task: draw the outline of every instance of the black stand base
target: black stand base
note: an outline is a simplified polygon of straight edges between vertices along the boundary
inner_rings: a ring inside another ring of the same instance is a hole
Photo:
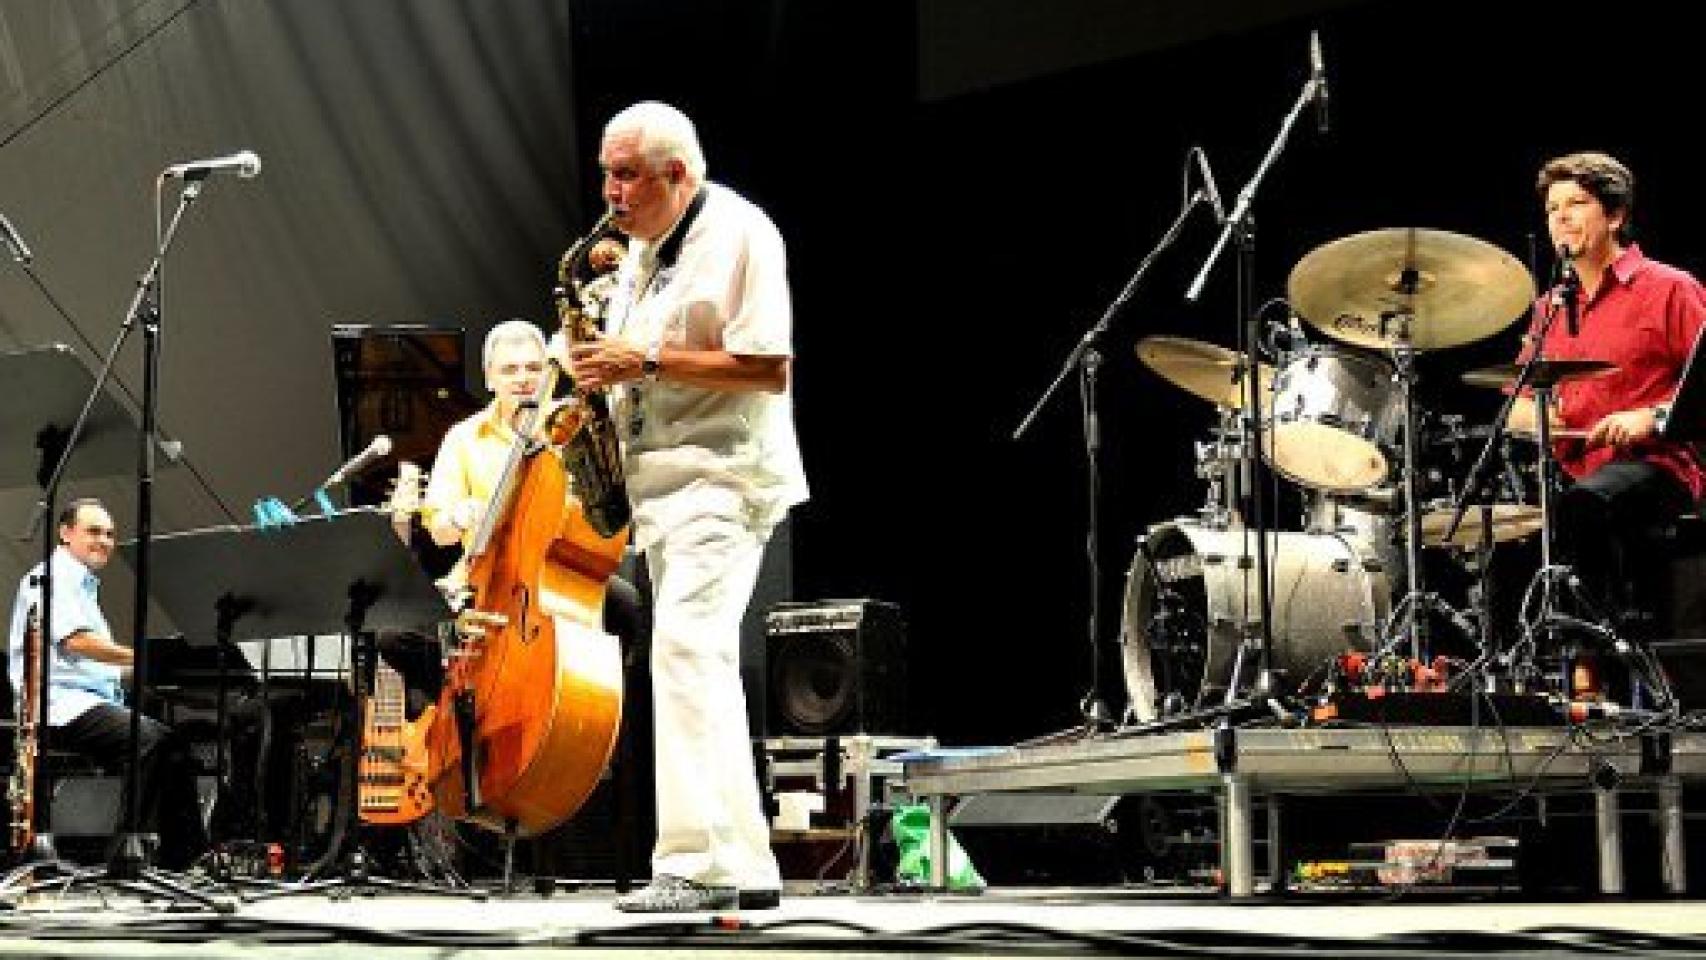
[[[345,898],[357,895],[371,896],[384,891],[458,897],[481,901],[488,899],[487,891],[477,889],[455,889],[432,884],[397,880],[372,873],[369,856],[359,846],[350,852],[339,869],[340,875],[292,884],[278,885],[258,893],[242,895],[242,901],[250,903],[291,896],[328,892],[334,898]]]
[[[149,835],[126,831],[117,837],[113,855],[106,866],[99,868],[81,868],[57,859],[41,862],[38,866],[51,869],[58,877],[39,876],[22,891],[24,895],[46,891],[62,894],[78,887],[108,888],[149,898],[163,898],[176,903],[189,902],[219,914],[234,914],[237,905],[235,899],[196,889],[172,873],[149,866],[151,846]]]

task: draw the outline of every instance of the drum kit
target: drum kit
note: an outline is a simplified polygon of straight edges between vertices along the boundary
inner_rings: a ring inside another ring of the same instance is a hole
[[[1327,243],[1302,257],[1288,277],[1287,299],[1294,314],[1333,342],[1312,344],[1296,335],[1251,374],[1241,352],[1188,339],[1152,335],[1137,344],[1139,360],[1170,383],[1216,406],[1220,419],[1208,442],[1197,443],[1198,475],[1208,482],[1208,498],[1199,515],[1157,525],[1143,538],[1127,578],[1121,645],[1129,705],[1126,720],[1138,724],[1231,701],[1247,678],[1247,656],[1260,616],[1250,545],[1259,531],[1246,529],[1237,509],[1257,445],[1243,428],[1248,388],[1261,391],[1261,460],[1310,502],[1302,530],[1266,531],[1271,603],[1269,665],[1295,690],[1346,650],[1422,657],[1431,613],[1456,627],[1483,654],[1488,646],[1485,607],[1478,626],[1423,584],[1423,550],[1486,555],[1494,545],[1546,533],[1545,491],[1528,489],[1519,463],[1507,463],[1498,483],[1465,512],[1446,498],[1424,498],[1423,446],[1484,440],[1493,431],[1463,428],[1460,417],[1436,417],[1447,435],[1425,437],[1414,389],[1416,356],[1472,343],[1507,329],[1534,302],[1536,287],[1521,261],[1485,241],[1436,229],[1396,228],[1360,233]],[[1602,361],[1543,361],[1550,384],[1599,374],[1612,366]],[[1471,385],[1508,389],[1517,381],[1519,366],[1505,365],[1470,372],[1462,378]],[[1543,448],[1537,454],[1539,484],[1550,482]]]

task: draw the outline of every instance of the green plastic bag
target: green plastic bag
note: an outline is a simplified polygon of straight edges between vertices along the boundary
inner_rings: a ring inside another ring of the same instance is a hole
[[[899,805],[895,810],[891,822],[891,829],[899,852],[895,875],[898,883],[928,884],[930,880],[931,854],[930,845],[930,807],[924,804]],[[987,885],[956,839],[948,833],[948,889],[964,891],[982,891]]]

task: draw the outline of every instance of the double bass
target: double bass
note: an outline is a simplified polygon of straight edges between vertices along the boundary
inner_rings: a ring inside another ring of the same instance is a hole
[[[428,773],[437,807],[447,815],[525,838],[547,831],[574,815],[597,784],[613,752],[622,712],[622,664],[618,640],[601,628],[606,583],[622,560],[628,529],[597,530],[579,504],[568,501],[568,459],[593,407],[577,394],[560,403],[552,401],[560,371],[553,362],[533,399],[518,410],[515,436],[498,483],[467,550],[466,604],[458,619],[458,640],[450,653],[444,686],[427,732]],[[607,225],[608,216],[564,256],[576,255]]]

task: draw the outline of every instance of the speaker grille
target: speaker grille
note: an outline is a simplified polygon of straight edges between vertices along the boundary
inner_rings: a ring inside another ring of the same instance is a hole
[[[779,710],[790,728],[806,734],[820,734],[829,732],[856,712],[858,673],[854,636],[850,634],[829,635],[796,636],[789,645],[786,655],[778,660],[775,679]]]
[[[904,627],[897,606],[872,599],[778,604],[766,617],[770,686],[770,734],[815,736],[851,733],[894,734],[906,732],[900,709],[905,702]]]

